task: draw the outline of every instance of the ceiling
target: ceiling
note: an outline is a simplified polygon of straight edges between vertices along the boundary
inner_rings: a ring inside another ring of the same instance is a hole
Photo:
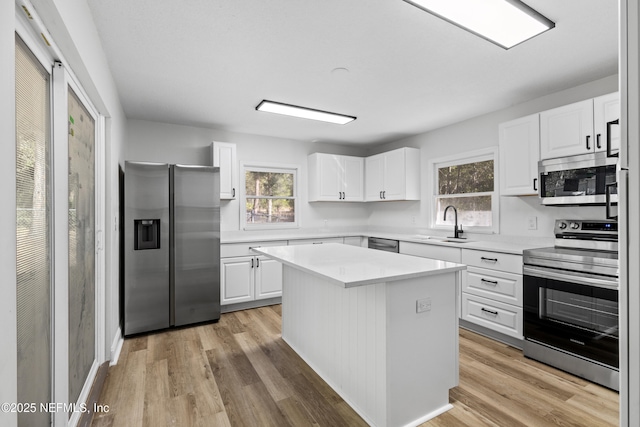
[[[346,144],[379,144],[411,136],[617,73],[618,57],[618,2],[614,0],[524,0],[527,4],[557,24],[555,28],[507,51],[400,0],[88,0],[127,117],[299,140]],[[357,116],[357,120],[344,126],[257,112],[254,108],[264,99]]]

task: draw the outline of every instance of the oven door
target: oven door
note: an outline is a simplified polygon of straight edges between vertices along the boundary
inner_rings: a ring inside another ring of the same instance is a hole
[[[617,369],[619,365],[618,349],[619,345],[618,312],[618,279],[605,276],[596,277],[591,275],[526,265],[524,269],[524,291],[523,295],[524,313],[524,339],[533,341],[583,357]]]

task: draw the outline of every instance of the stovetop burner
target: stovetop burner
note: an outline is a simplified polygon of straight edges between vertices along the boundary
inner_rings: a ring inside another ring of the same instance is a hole
[[[525,265],[530,265],[586,273],[618,277],[619,271],[618,248],[618,224],[614,221],[588,220],[556,220],[554,231],[556,238],[554,247],[541,248],[525,250],[523,260]]]

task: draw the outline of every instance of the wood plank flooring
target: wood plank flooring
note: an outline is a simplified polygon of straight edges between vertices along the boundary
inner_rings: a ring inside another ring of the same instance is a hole
[[[94,427],[165,426],[366,426],[365,422],[289,348],[280,337],[281,307],[278,305],[224,314],[218,323],[174,330],[126,339],[117,365],[110,368],[98,404],[109,406],[109,412],[96,412],[92,423]],[[460,385],[450,391],[450,400],[455,408],[422,425],[439,427],[460,426],[558,426],[618,426],[618,394],[612,391],[523,357],[521,351],[465,330],[460,329]]]

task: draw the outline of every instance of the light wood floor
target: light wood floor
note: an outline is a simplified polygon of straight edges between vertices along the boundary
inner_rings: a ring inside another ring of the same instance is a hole
[[[110,368],[98,404],[109,406],[109,411],[95,414],[92,426],[186,426],[366,426],[362,419],[293,352],[280,337],[281,306],[272,306],[221,315],[219,323],[162,332],[125,340],[118,364]],[[465,330],[460,330],[460,385],[449,392],[454,408],[422,426],[577,426],[618,426],[618,394],[612,391],[525,358],[520,351]]]

